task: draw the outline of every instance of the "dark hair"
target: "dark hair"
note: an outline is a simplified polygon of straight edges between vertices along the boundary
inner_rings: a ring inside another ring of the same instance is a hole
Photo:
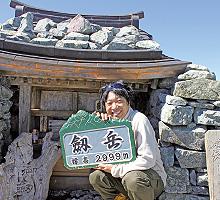
[[[133,92],[132,88],[125,83],[121,80],[114,82],[102,87],[99,92],[100,94],[100,111],[103,112],[105,111],[105,103],[107,99],[108,95],[108,94],[110,91],[115,93],[117,95],[123,97],[127,100],[128,103],[131,103],[133,94]]]

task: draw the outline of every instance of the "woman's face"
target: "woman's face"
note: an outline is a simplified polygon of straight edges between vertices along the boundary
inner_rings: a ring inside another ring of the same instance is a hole
[[[114,92],[110,91],[108,94],[107,99],[105,103],[105,106],[107,114],[111,116],[112,118],[123,119],[126,115],[129,109],[129,104],[125,98],[121,96],[116,95]]]

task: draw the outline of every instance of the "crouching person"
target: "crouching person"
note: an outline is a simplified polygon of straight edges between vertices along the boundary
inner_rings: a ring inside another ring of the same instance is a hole
[[[115,165],[109,164],[101,164],[90,174],[89,179],[91,184],[104,200],[124,199],[137,200],[152,200],[159,196],[164,189],[166,182],[166,174],[164,169],[154,131],[148,119],[145,115],[130,107],[131,96],[133,92],[131,88],[121,81],[117,81],[106,86],[100,89],[100,102],[104,112],[96,112],[96,114],[104,120],[108,120],[109,118],[118,119],[126,119],[131,121],[132,127],[134,133],[136,149],[136,158],[134,161],[124,164],[119,164]]]

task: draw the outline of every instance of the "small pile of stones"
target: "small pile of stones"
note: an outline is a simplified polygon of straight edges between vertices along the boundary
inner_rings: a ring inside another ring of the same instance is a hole
[[[91,190],[84,190],[86,189],[80,190],[81,189],[72,191],[62,190],[49,190],[48,196],[47,200],[102,200],[101,196],[95,191],[90,189]]]
[[[152,40],[152,36],[146,32],[144,32],[134,26],[130,25],[119,28],[113,27],[106,27],[91,23],[81,15],[78,15],[73,18],[57,23],[52,20],[48,18],[41,19],[35,24],[33,20],[34,18],[34,13],[29,12],[17,17],[11,18],[2,24],[0,24],[0,38],[11,40],[24,42],[34,44],[48,46],[53,46],[56,48],[64,48],[87,49],[119,50],[146,49],[156,51],[160,50],[160,45],[156,41]]]

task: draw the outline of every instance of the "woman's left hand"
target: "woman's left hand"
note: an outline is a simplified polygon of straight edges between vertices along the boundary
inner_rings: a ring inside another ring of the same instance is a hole
[[[94,169],[102,170],[106,172],[111,173],[111,170],[113,165],[111,164],[100,164]]]

